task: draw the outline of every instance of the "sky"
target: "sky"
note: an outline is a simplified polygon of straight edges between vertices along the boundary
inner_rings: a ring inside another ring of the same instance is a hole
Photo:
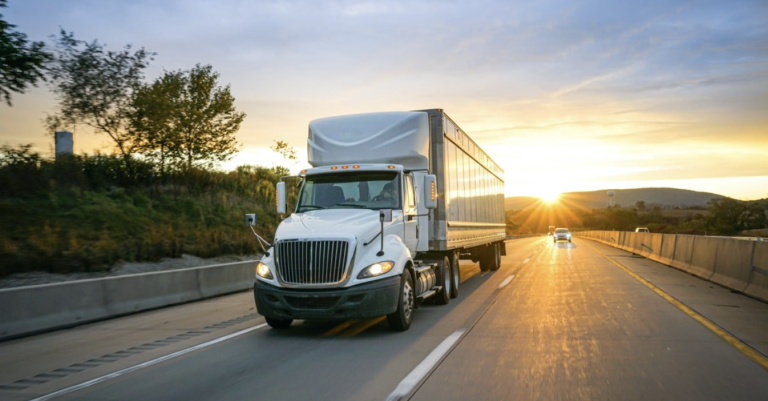
[[[768,1],[696,1],[650,0],[629,2],[556,0],[548,1],[337,1],[163,0],[10,0],[2,17],[33,40],[49,41],[61,29],[73,32],[78,40],[97,40],[116,50],[128,44],[158,53],[145,73],[148,81],[167,71],[186,70],[198,63],[212,65],[223,85],[230,85],[237,109],[248,115],[236,137],[244,148],[223,169],[243,164],[286,165],[269,147],[277,140],[287,141],[302,159],[291,168],[305,168],[307,124],[311,119],[354,113],[442,108],[505,170],[506,196],[551,196],[561,192],[650,187],[671,187],[715,193],[745,200],[768,198]],[[40,121],[57,110],[56,98],[45,84],[13,97],[13,108],[0,103],[0,145],[31,143],[42,153],[52,153],[52,138]],[[76,153],[110,152],[109,138],[80,128],[75,131]]]

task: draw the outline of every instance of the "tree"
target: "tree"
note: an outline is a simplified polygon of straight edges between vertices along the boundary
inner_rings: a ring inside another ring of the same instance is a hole
[[[44,42],[29,42],[25,34],[11,30],[16,26],[5,22],[0,13],[0,94],[8,105],[12,107],[11,98],[11,92],[23,94],[29,84],[35,86],[38,80],[45,80],[44,72],[46,63],[52,59],[52,55],[44,50]],[[0,8],[7,7],[7,0],[0,0]]]
[[[165,75],[178,75],[172,79],[180,79],[182,86],[180,92],[168,91],[166,100],[174,105],[173,117],[169,122],[176,134],[173,155],[179,158],[187,170],[196,167],[211,167],[220,162],[228,160],[240,148],[235,135],[245,117],[245,113],[237,112],[234,106],[234,98],[231,94],[229,85],[222,88],[217,83],[220,74],[213,72],[211,65],[202,66],[198,65],[186,72],[172,72]]]
[[[137,143],[136,150],[147,158],[156,162],[159,166],[162,181],[164,179],[169,163],[175,163],[179,157],[179,135],[174,122],[180,109],[179,101],[182,97],[184,85],[184,76],[180,71],[171,73],[166,73],[151,84],[142,85],[134,93],[132,101],[132,109],[129,113],[130,129]]]
[[[707,203],[710,205],[710,225],[718,232],[722,234],[733,235],[745,230],[760,228],[764,228],[768,223],[764,210],[758,202],[744,202],[729,198],[716,198]]]
[[[131,45],[126,45],[121,51],[107,51],[104,45],[95,40],[91,43],[75,39],[73,33],[68,33],[62,30],[58,39],[56,56],[50,69],[55,93],[60,97],[59,114],[46,117],[46,124],[51,132],[57,130],[62,125],[83,124],[93,128],[97,133],[106,133],[112,140],[130,169],[130,156],[138,144],[134,135],[128,128],[128,117],[131,111],[133,94],[141,85],[144,70],[154,54],[142,48],[133,52]]]
[[[298,159],[296,150],[287,143],[288,142],[275,140],[274,145],[270,147],[270,149],[281,155],[287,161],[291,164],[295,164]]]
[[[646,205],[645,201],[641,200],[640,200],[636,202],[636,206],[637,210],[643,211],[646,209]]]

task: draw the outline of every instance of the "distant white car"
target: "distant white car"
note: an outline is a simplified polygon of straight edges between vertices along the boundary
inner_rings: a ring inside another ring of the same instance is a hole
[[[555,243],[559,240],[566,240],[571,243],[571,235],[570,231],[566,228],[556,228],[553,234],[553,243]]]
[[[637,227],[635,231],[636,232],[638,232],[649,233],[649,229],[645,227]]]

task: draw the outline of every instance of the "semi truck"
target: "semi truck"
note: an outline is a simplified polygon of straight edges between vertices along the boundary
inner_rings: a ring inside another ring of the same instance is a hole
[[[425,301],[443,305],[458,296],[461,279],[459,259],[472,259],[484,271],[497,270],[505,253],[504,194],[504,171],[441,109],[371,113],[322,118],[310,121],[307,148],[310,167],[298,175],[300,189],[295,207],[278,225],[273,240],[256,266],[254,293],[257,310],[272,328],[288,328],[294,319],[317,320],[350,320],[385,316],[392,330],[403,331],[410,327],[414,312]],[[286,198],[288,177],[284,177],[276,186],[277,210],[281,215],[287,212]]]

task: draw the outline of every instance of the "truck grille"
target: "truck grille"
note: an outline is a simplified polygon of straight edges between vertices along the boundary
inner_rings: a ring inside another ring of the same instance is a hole
[[[349,245],[348,241],[340,240],[289,240],[276,242],[276,258],[277,269],[283,282],[293,284],[333,284],[341,282],[344,278],[346,273]]]

